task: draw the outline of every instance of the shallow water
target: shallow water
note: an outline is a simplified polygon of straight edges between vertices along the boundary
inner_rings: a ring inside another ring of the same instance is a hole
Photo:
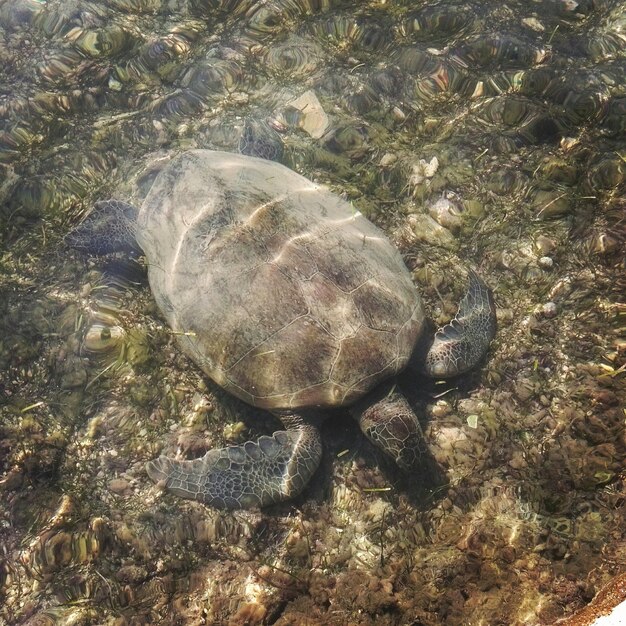
[[[5,0],[0,5],[0,232],[3,239],[0,285],[0,620],[10,624],[551,624],[587,604],[602,584],[626,569],[624,463],[624,220],[626,177],[626,10],[620,0],[520,2],[421,2],[109,0],[105,2]],[[236,150],[247,118],[266,122],[283,136],[285,164],[347,197],[397,243],[437,323],[451,318],[471,266],[495,289],[500,329],[487,361],[473,376],[440,387],[406,374],[400,383],[422,418],[429,445],[443,476],[403,476],[367,443],[347,416],[336,415],[324,425],[325,457],[309,488],[295,501],[259,512],[222,513],[160,493],[148,480],[143,464],[161,452],[196,458],[210,447],[267,433],[277,424],[221,393],[181,354],[150,297],[139,260],[88,261],[67,251],[62,238],[97,199],[113,195],[139,202],[164,158],[190,148]]]

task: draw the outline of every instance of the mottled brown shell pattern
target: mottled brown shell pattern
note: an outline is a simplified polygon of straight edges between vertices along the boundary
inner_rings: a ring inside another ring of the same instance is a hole
[[[211,378],[231,393],[253,405],[269,409],[340,406],[354,402],[382,380],[404,369],[424,325],[423,305],[400,255],[382,232],[344,200],[278,163],[231,153],[197,150],[181,154],[158,176],[140,211],[137,239],[147,258],[151,288],[159,305],[181,342],[183,348]]]

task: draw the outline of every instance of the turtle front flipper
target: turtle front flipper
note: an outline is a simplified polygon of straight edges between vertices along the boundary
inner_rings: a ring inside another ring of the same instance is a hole
[[[447,325],[438,330],[425,358],[424,369],[428,375],[438,378],[452,377],[469,371],[483,358],[496,331],[496,314],[492,291],[475,272],[470,271],[470,281],[468,291],[460,303],[456,317]]]
[[[415,469],[427,453],[427,447],[419,421],[403,394],[392,383],[384,385],[349,409],[359,424],[362,431],[376,446],[393,458],[397,465],[403,469],[408,470]]]
[[[135,237],[138,212],[137,208],[125,202],[113,199],[95,203],[94,208],[80,224],[66,236],[66,243],[76,249],[91,255],[102,255],[117,252],[134,252],[141,253]]]
[[[317,428],[298,419],[296,424],[287,424],[288,430],[275,432],[272,436],[262,436],[255,442],[249,441],[241,445],[211,450],[203,458],[190,461],[182,461],[161,457],[148,463],[146,467],[148,474],[152,480],[163,485],[169,491],[183,498],[194,499],[217,508],[228,509],[262,507],[294,497],[301,492],[319,465],[322,450],[320,434]]]

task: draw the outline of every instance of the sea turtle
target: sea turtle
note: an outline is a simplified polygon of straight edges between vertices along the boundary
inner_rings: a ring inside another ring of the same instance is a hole
[[[426,319],[421,299],[401,256],[382,231],[360,214],[351,204],[279,163],[240,154],[194,149],[177,156],[159,173],[140,209],[118,200],[101,201],[68,238],[73,246],[97,254],[123,250],[141,252],[146,256],[150,286],[159,308],[180,341],[181,348],[221,387],[249,404],[274,413],[286,429],[244,444],[211,450],[202,458],[188,461],[161,457],[146,464],[149,476],[175,494],[222,508],[244,508],[267,505],[296,496],[306,485],[319,464],[322,447],[318,425],[325,408],[348,407],[365,434],[404,468],[413,468],[424,444],[418,420],[400,391],[390,385],[382,392],[371,392],[405,368],[412,357],[426,373],[438,377],[454,376],[471,368],[483,357],[495,332],[495,312],[490,288],[473,272],[455,320],[437,332],[430,348],[420,353],[414,349],[425,332]]]

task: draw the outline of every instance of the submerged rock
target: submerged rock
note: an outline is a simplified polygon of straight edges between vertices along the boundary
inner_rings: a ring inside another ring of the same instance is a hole
[[[452,250],[458,248],[458,242],[449,230],[436,222],[433,218],[428,215],[422,214],[413,214],[408,217],[408,223],[416,239],[429,244]]]
[[[330,121],[327,115],[317,97],[313,91],[309,90],[297,98],[288,102],[284,114],[288,120],[293,120],[292,124],[303,130],[314,139],[319,139],[326,133],[330,126]]]
[[[445,192],[440,198],[433,200],[427,203],[429,215],[441,225],[454,233],[458,233],[461,228],[463,221],[464,207],[457,195],[452,192]]]

